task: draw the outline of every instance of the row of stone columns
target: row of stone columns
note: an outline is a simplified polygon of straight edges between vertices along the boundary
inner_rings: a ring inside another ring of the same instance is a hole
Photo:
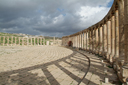
[[[80,32],[76,33],[72,35],[66,36],[62,38],[64,40],[61,42],[64,42],[63,45],[68,45],[67,42],[70,41],[72,41],[73,43],[73,47],[80,48],[85,50],[91,53],[97,54],[104,57],[105,58],[114,66],[114,69],[118,71],[118,75],[121,76],[122,79],[120,80],[126,81],[126,78],[128,78],[128,0],[115,0],[114,3],[116,3],[112,6],[114,7],[112,11],[110,12],[109,16],[105,18],[99,23],[94,26],[91,27]],[[70,40],[70,37],[72,37],[72,39]]]
[[[4,45],[2,46],[7,45],[45,45],[45,38],[40,37],[36,38],[38,37],[25,38],[27,37],[18,37],[10,36],[12,37],[6,36],[0,36],[0,45]]]

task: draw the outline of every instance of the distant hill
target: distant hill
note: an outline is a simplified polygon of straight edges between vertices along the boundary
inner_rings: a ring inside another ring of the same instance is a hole
[[[4,33],[0,32],[0,36],[9,36],[20,37],[24,37],[28,36],[29,37],[44,37],[46,39],[52,39],[55,37],[43,36],[31,35],[19,33],[20,34],[16,33]],[[56,37],[55,38],[56,39],[60,39],[62,38]]]

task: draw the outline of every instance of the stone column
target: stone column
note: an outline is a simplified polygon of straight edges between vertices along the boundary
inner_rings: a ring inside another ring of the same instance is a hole
[[[93,35],[92,36],[93,40],[92,47],[93,52],[95,55],[95,36],[96,38],[95,33],[95,27],[93,30]]]
[[[77,35],[78,37],[78,49],[80,45],[79,46],[80,43],[80,39],[79,41],[80,37],[79,39],[79,34]]]
[[[86,46],[85,44],[86,47],[85,48],[87,52],[87,46],[88,48],[87,44],[88,46],[87,42],[88,44],[87,39],[88,41],[87,36],[88,38],[87,33],[87,29],[86,31],[85,34],[86,32],[85,36]]]
[[[82,42],[83,38],[82,40],[83,36],[81,32],[80,36],[81,34],[80,38],[81,36],[81,49],[82,47]]]
[[[78,34],[78,48],[80,48],[80,34]]]
[[[9,35],[7,38],[7,46],[9,46]]]
[[[54,36],[53,42],[55,43],[55,38]]]
[[[88,40],[89,44],[89,53],[91,50],[91,30],[89,30],[89,42]]]
[[[92,41],[93,39],[92,45],[92,50],[94,55],[95,53],[95,28],[93,28],[92,33]]]
[[[109,19],[108,24],[108,53],[107,58],[112,64],[112,59],[110,59],[111,52],[112,50],[111,51],[112,43],[111,42],[112,38],[112,34],[111,29],[112,31],[111,26],[111,21]]]
[[[89,51],[89,31],[87,29],[87,51]]]
[[[125,20],[124,26],[125,40],[125,63],[127,63],[128,65],[128,0],[124,0],[125,5],[124,10],[125,14],[124,12],[124,22]]]
[[[79,48],[81,48],[81,32],[79,35],[79,42],[80,40],[79,44]]]
[[[27,47],[29,44],[29,37],[27,37]]]
[[[99,55],[102,56],[102,53],[103,49],[102,51],[103,47],[103,37],[102,30],[103,28],[102,25],[99,29],[100,33],[99,32],[100,36],[100,41],[99,46],[100,48]]]
[[[45,38],[43,38],[43,45],[45,45]]]
[[[104,51],[104,37],[105,39],[104,34],[104,25],[102,25],[102,55],[103,57],[105,52]]]
[[[104,56],[106,59],[107,55],[107,38],[108,36],[107,31],[107,27],[106,23],[107,25],[107,21],[104,25]]]
[[[86,41],[85,37],[86,37],[85,31],[84,30],[84,35],[83,42],[84,40],[83,47],[84,51],[85,49],[86,46],[84,45],[86,45]]]
[[[91,29],[90,32],[90,52],[93,53],[93,47],[92,49],[93,45],[93,29]]]
[[[5,36],[3,36],[3,47],[5,44]]]
[[[42,45],[42,38],[40,38],[40,45]]]
[[[49,41],[48,42],[47,40],[46,45],[49,45]]]
[[[116,33],[115,28],[115,16],[113,14],[111,22],[112,26],[112,54],[110,58],[110,59],[114,59],[112,58],[115,57],[115,33],[116,35],[115,31]]]
[[[100,40],[101,42],[100,35],[100,27],[98,25],[97,32],[97,38],[98,36],[97,41],[97,49],[98,53],[97,54],[101,53],[100,52]]]
[[[73,34],[73,40],[74,44],[73,42],[73,46],[74,48],[76,44],[75,40],[76,42],[76,38]]]
[[[24,44],[24,37],[22,37],[22,47]]]
[[[120,71],[123,78],[122,78],[125,83],[127,78],[128,80],[128,0],[124,0],[124,47],[125,57],[124,58],[125,62],[121,69],[121,71]]]
[[[76,46],[78,49],[78,35],[76,35],[76,43],[77,41]]]
[[[11,38],[11,47],[13,44],[13,35]]]
[[[80,33],[80,48],[82,48],[82,33]]]
[[[73,36],[73,40],[74,44],[73,42],[73,46],[74,48],[76,43],[75,40],[75,36]]]
[[[16,44],[16,36],[15,38],[15,46]]]
[[[39,37],[37,37],[37,45],[39,45]]]
[[[76,35],[74,36],[75,40],[75,49],[77,46],[77,39]]]
[[[119,4],[118,10],[119,14],[119,60],[120,62],[124,62],[125,58],[124,60],[125,52],[125,48],[124,50],[125,46],[125,42],[124,44],[125,39],[124,35],[125,37],[124,33],[125,35],[124,31],[125,33],[124,28],[124,0],[121,0]]]
[[[71,38],[72,43],[74,44],[73,35]],[[73,45],[72,44],[72,46],[73,46]]]
[[[20,36],[19,38],[19,46],[20,44]]]
[[[93,48],[92,50],[93,42],[93,29],[91,29],[90,32],[90,52],[93,53]]]
[[[116,54],[115,57],[118,58],[119,58],[119,14],[117,9],[115,15],[115,21],[116,19],[115,24],[116,28],[115,26],[116,30],[115,28],[116,34],[115,36],[117,37],[115,37],[116,39],[115,38],[116,44],[115,42],[116,46],[115,44],[116,49],[115,50]]]
[[[99,28],[96,28],[95,31],[96,40],[95,47],[95,54],[98,54],[99,52],[99,37],[100,39],[98,32]]]
[[[0,46],[1,44],[1,35],[0,37]]]
[[[34,46],[36,44],[35,41],[36,38],[34,36]]]
[[[89,30],[89,53],[91,50],[91,30]]]
[[[82,32],[81,34],[81,41],[82,41],[81,45],[82,43],[81,47],[83,50],[83,45],[84,41],[83,40],[84,36]]]
[[[31,36],[31,45],[33,45],[32,40],[33,42],[33,38]]]

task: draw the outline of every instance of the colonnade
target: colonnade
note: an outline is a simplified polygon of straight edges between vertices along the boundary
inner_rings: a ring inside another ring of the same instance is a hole
[[[45,39],[46,38],[40,37],[21,37],[7,36],[0,36],[0,45],[5,46],[7,46],[11,45],[9,46],[16,45],[45,45],[46,44]]]
[[[102,56],[108,60],[113,66],[115,70],[116,70],[119,77],[122,82],[126,82],[126,80],[128,77],[128,0],[114,0],[114,2],[110,10],[106,16],[99,22],[92,26],[88,28],[74,34],[62,37],[62,45],[64,46],[68,46],[68,42],[70,41],[73,43],[72,47],[79,48],[84,50],[90,53],[96,54]]]

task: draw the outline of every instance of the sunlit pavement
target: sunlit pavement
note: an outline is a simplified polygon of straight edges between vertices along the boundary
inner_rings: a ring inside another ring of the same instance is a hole
[[[15,46],[11,47],[1,47],[0,52],[0,85],[76,85],[80,82],[84,75],[87,70],[88,64],[88,59],[84,56],[77,52],[63,47],[55,46],[32,46],[26,47]],[[84,51],[80,51],[87,55],[91,60],[91,66],[89,71],[87,75],[81,83],[80,85],[112,85],[112,83],[118,82],[117,77],[112,68],[110,68],[106,67],[107,71],[108,71],[106,75],[104,72],[104,69],[103,64],[100,59],[96,56],[92,54],[90,54]],[[109,83],[105,84],[104,81],[106,76],[107,77],[109,78]]]

